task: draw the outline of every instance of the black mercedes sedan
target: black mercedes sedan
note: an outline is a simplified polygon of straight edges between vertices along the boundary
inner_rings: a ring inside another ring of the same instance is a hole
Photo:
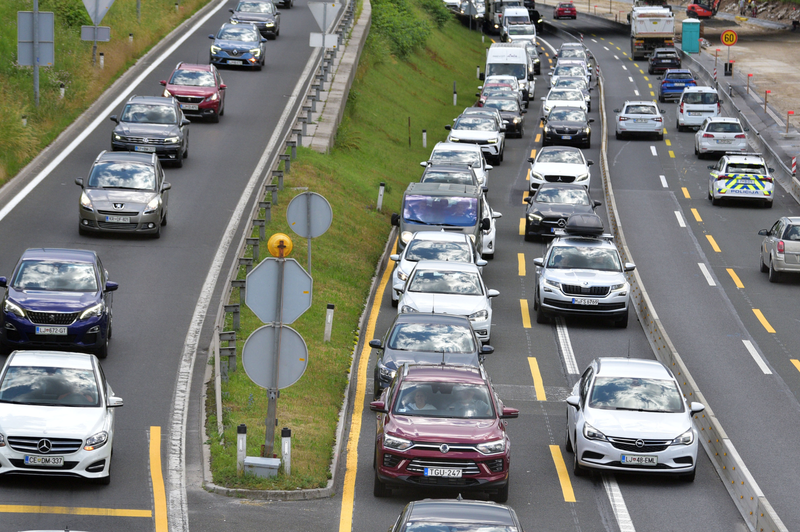
[[[490,531],[495,532],[525,532],[515,512],[511,507],[493,502],[462,499],[460,494],[457,499],[426,499],[408,503],[389,532],[453,531],[464,532]]]
[[[189,121],[184,115],[176,99],[152,96],[132,96],[127,102],[120,116],[113,115],[109,118],[117,124],[111,135],[111,147],[113,151],[129,151],[143,153],[155,153],[161,161],[171,162],[178,167],[183,167],[183,159],[188,157],[189,139]]]
[[[280,13],[271,1],[257,0],[244,0],[239,2],[235,9],[228,9],[231,14],[230,23],[236,24],[241,23],[251,24],[255,25],[263,36],[274,39],[278,37],[280,33]]]
[[[596,207],[602,204],[598,201],[592,200],[584,186],[579,184],[545,184],[541,185],[535,195],[525,198],[527,202],[524,239],[531,242],[535,237],[554,236],[556,230],[565,228],[567,221],[572,214],[593,214]]]
[[[512,135],[522,139],[524,132],[524,126],[523,115],[528,111],[520,106],[518,101],[514,98],[506,97],[489,97],[484,103],[483,107],[498,110],[504,122],[506,130],[506,135]]]
[[[583,148],[590,148],[591,140],[591,129],[589,125],[595,120],[588,117],[585,110],[575,107],[553,107],[547,116],[541,117],[544,124],[542,146],[555,145],[573,145]]]

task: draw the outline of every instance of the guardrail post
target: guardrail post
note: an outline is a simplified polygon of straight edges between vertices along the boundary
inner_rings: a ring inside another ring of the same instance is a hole
[[[302,128],[298,128],[292,129],[292,133],[296,135],[296,145],[302,147],[303,143],[303,138],[305,127],[305,120],[303,120],[302,123]],[[296,151],[296,148],[292,148],[295,149]]]
[[[228,363],[226,366],[221,364],[222,376],[227,382],[229,373],[235,372],[236,366],[236,346],[232,347],[220,347],[220,356],[227,357]]]
[[[290,158],[292,159],[296,159],[297,155],[297,141],[291,140],[286,140],[287,144],[291,149],[290,154]],[[294,135],[295,131],[300,131],[298,130],[292,129],[292,132]]]
[[[279,154],[279,159],[283,161],[285,166],[284,171],[286,174],[290,173],[290,155],[286,154],[281,154],[280,156]]]
[[[227,315],[228,313],[232,314],[232,325],[234,330],[238,330],[240,327],[240,304],[229,304],[224,306],[224,311]]]
[[[220,347],[220,356],[228,356],[228,361],[227,370],[230,372],[236,372],[236,331],[224,331],[219,333],[219,342],[227,342],[227,347]]]
[[[238,262],[239,266],[244,266],[246,274],[249,274],[253,267],[254,260],[251,258],[239,257]]]
[[[246,238],[246,245],[252,246],[253,252],[253,260],[257,262],[260,259],[259,248],[260,239],[253,237],[251,238]]]
[[[306,117],[298,117],[298,121],[301,125],[301,132],[302,136],[306,136],[307,134],[307,127],[308,121]],[[310,107],[309,105],[309,109],[310,111]]]
[[[232,288],[239,288],[239,301],[244,302],[246,298],[246,280],[237,280],[233,279],[235,280],[231,280],[231,284]]]
[[[279,185],[275,184],[269,184],[265,186],[265,199],[267,194],[269,194],[271,201],[273,205],[279,205],[278,196]],[[273,171],[273,177],[282,177],[282,172],[277,172],[281,174],[280,176],[276,174],[276,171]]]
[[[265,232],[266,220],[264,219],[254,219],[253,221],[253,225],[259,228],[259,239],[261,240],[265,240]],[[270,203],[268,202],[263,202],[268,204]]]

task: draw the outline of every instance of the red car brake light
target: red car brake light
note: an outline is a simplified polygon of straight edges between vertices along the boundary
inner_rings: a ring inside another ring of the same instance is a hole
[[[740,134],[735,136],[736,139],[742,139],[746,138],[746,135],[744,134]]]
[[[714,135],[709,133],[704,133],[702,137],[705,138],[714,138]]]
[[[777,243],[777,252],[780,253],[784,253],[785,251],[785,245],[783,241],[781,240],[780,239]]]
[[[679,112],[682,114],[684,113],[684,104],[683,100],[680,104]]]
[[[627,117],[621,116],[620,118],[619,116],[619,121],[626,121],[630,119]]]
[[[652,119],[656,122],[663,122],[663,118],[661,117],[657,117]]]

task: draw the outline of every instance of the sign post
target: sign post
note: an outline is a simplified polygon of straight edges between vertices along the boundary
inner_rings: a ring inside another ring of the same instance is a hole
[[[93,26],[82,26],[81,40],[89,41],[93,41],[92,56],[92,65],[95,65],[97,48],[97,42],[108,42],[110,39],[110,28],[106,27],[100,29],[99,25],[115,0],[83,0],[83,3],[92,21]]]
[[[39,105],[39,65],[52,66],[54,62],[54,12],[39,12],[38,0],[33,0],[33,11],[21,11],[17,13],[17,49],[18,65],[23,66],[33,66],[33,79],[35,106]]]

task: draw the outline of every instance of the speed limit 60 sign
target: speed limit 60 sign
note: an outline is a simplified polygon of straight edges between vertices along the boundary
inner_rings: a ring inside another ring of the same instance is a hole
[[[721,33],[721,43],[727,46],[732,46],[736,44],[738,40],[738,36],[736,32],[732,30],[727,30]]]

